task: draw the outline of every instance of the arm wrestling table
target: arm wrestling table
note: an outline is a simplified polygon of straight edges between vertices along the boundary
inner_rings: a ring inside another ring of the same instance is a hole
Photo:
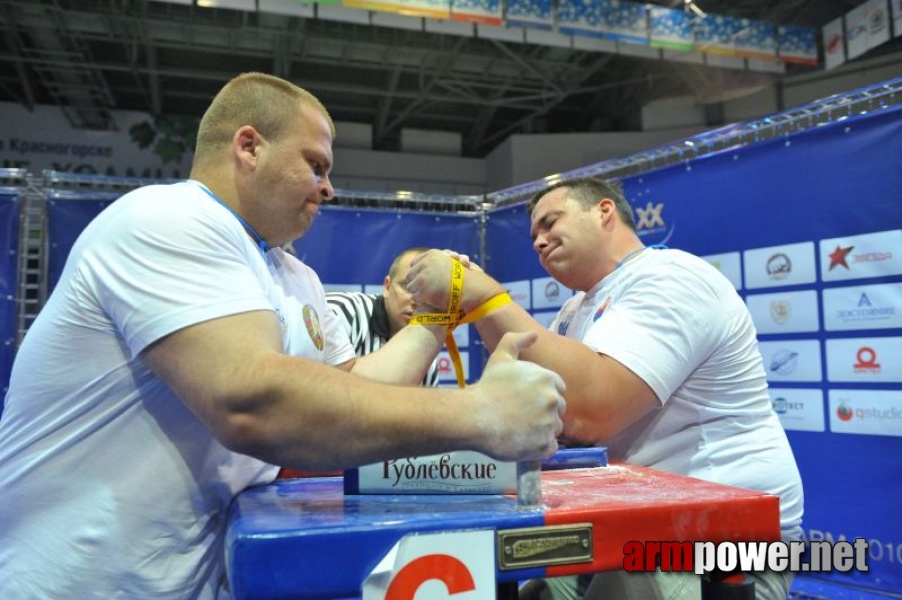
[[[606,467],[542,472],[542,504],[535,507],[520,507],[514,495],[343,495],[341,477],[284,480],[241,492],[229,510],[225,548],[226,568],[235,600],[274,598],[314,599],[359,596],[364,579],[405,534],[414,533],[486,529],[496,531],[499,549],[506,534],[517,535],[518,530],[573,525],[575,535],[589,536],[588,556],[575,563],[542,565],[540,559],[505,565],[496,552],[496,581],[500,584],[532,578],[617,570],[623,567],[625,544],[630,541],[779,541],[779,498],[771,495],[626,464],[616,464]]]

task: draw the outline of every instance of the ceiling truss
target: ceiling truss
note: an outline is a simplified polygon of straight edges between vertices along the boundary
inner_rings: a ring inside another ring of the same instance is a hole
[[[74,128],[102,130],[115,127],[111,110],[136,110],[158,115],[199,117],[215,93],[227,79],[243,71],[267,71],[293,81],[319,96],[336,120],[371,124],[374,149],[398,150],[402,128],[419,128],[460,133],[465,156],[483,156],[512,133],[533,132],[621,131],[636,127],[641,106],[651,100],[678,95],[695,95],[700,103],[715,103],[771,84],[780,75],[739,70],[729,70],[622,55],[314,19],[171,4],[149,0],[0,0],[0,100],[25,104],[59,104]],[[816,26],[858,4],[850,0],[820,0],[699,2],[705,11]]]

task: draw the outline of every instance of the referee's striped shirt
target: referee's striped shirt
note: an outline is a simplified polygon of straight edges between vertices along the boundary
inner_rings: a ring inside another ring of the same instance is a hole
[[[381,295],[356,292],[326,292],[327,305],[339,319],[357,356],[363,356],[379,349],[386,343],[389,337],[389,322],[384,300]],[[434,360],[428,369],[422,386],[436,386],[438,382],[437,364]]]

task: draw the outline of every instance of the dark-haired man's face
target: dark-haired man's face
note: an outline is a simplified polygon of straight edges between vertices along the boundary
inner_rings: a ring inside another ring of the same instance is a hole
[[[571,289],[582,290],[588,289],[598,280],[596,274],[600,240],[604,232],[602,226],[602,214],[598,204],[588,208],[577,200],[570,198],[568,188],[564,187],[553,190],[539,199],[532,212],[530,234],[541,264],[552,277]]]

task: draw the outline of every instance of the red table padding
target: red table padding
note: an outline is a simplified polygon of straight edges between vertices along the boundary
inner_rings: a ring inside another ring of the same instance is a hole
[[[749,490],[706,482],[701,480],[636,466],[614,464],[604,468],[543,472],[542,500],[546,525],[560,525],[586,522],[593,525],[594,561],[589,565],[548,567],[548,575],[558,575],[621,569],[623,564],[625,544],[630,541],[711,541],[780,541],[779,498]]]
[[[254,598],[305,598],[346,597],[358,593],[365,578],[391,548],[406,534],[473,529],[509,530],[550,525],[592,524],[593,561],[575,565],[504,570],[495,567],[498,582],[511,582],[534,577],[615,570],[623,567],[624,545],[630,541],[718,542],[723,541],[775,541],[780,539],[778,497],[631,465],[613,464],[606,467],[542,471],[542,506],[518,507],[516,497],[503,495],[457,496],[427,495],[343,495],[340,477],[284,480],[240,493],[229,510],[225,548],[227,570],[235,600]]]

